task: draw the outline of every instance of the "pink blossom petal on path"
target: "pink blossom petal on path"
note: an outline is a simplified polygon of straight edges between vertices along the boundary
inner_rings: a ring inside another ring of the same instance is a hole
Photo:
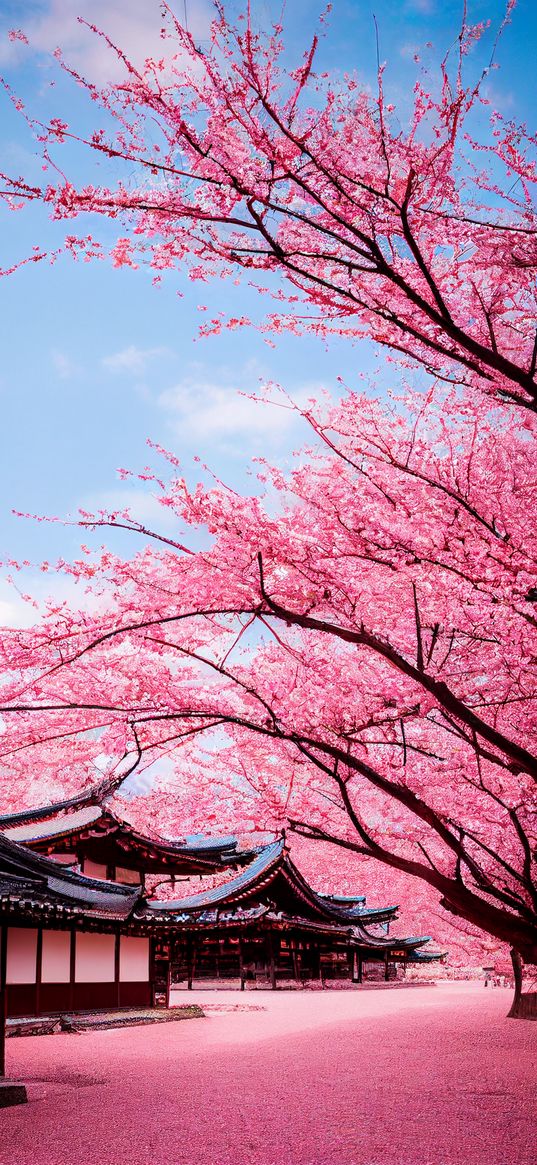
[[[533,1081],[535,1076],[537,1024],[506,1020],[510,992],[467,983],[388,990],[260,993],[192,992],[192,1000],[208,1004],[208,1018],[177,1024],[13,1040],[8,1043],[9,1072],[29,1081],[30,1105],[1,1113],[0,1165],[534,1165]],[[231,1005],[255,1010],[225,1010]]]

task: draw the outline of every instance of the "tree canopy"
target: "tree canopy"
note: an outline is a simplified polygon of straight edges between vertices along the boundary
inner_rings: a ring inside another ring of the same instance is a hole
[[[535,538],[534,534],[536,370],[534,138],[493,112],[487,142],[472,140],[472,113],[483,101],[479,81],[464,81],[466,57],[480,29],[462,27],[455,60],[443,59],[436,82],[417,81],[411,123],[403,130],[384,94],[381,68],[375,97],[350,78],[338,85],[315,73],[315,41],[296,70],[282,64],[283,30],[261,37],[248,17],[233,28],[220,11],[203,52],[167,8],[165,37],[174,37],[177,53],[140,70],[126,60],[127,81],[101,90],[74,74],[109,119],[84,144],[118,166],[135,163],[135,177],[106,188],[61,180],[42,189],[12,175],[3,179],[11,206],[45,202],[56,219],[103,215],[121,225],[111,256],[115,265],[147,263],[157,271],[188,265],[194,280],[243,273],[277,301],[265,327],[370,338],[389,352],[398,389],[381,401],[350,391],[339,403],[314,403],[301,410],[311,438],[290,473],[264,463],[259,472],[265,495],[241,496],[217,482],[192,485],[171,455],[171,475],[151,480],[161,504],[177,516],[177,538],[144,529],[129,512],[80,516],[81,526],[122,526],[146,536],[145,548],[126,561],[108,551],[60,567],[87,585],[92,600],[82,610],[52,603],[37,627],[3,634],[2,763],[20,791],[30,763],[75,790],[98,761],[105,770],[100,792],[117,788],[131,770],[159,761],[176,767],[191,805],[210,827],[227,814],[258,828],[289,826],[297,832],[373,859],[427,882],[451,913],[513,947],[528,962],[537,962],[535,861]],[[47,161],[74,133],[62,119],[36,128]],[[66,236],[66,249],[92,258],[103,250],[94,235]],[[404,375],[417,367],[429,374],[426,388],[410,389]],[[296,407],[283,393],[279,406]]]

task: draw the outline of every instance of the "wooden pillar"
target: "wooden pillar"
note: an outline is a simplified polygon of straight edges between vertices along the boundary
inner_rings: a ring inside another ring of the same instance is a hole
[[[191,940],[188,936],[187,943],[187,951],[186,955],[187,967],[187,989],[192,991],[192,959]]]
[[[187,984],[188,990],[192,990],[194,972],[195,970],[195,953],[193,940],[189,935],[187,942]]]
[[[274,942],[272,932],[269,932],[268,937],[269,961],[269,974],[271,987],[274,991],[276,988],[276,970],[275,965]]]
[[[294,976],[297,983],[300,984],[300,959],[297,947],[296,940],[290,940],[291,955],[292,959]]]
[[[76,929],[74,926],[71,930],[70,957],[70,971],[69,994],[69,1009],[72,1011],[75,1007],[75,981],[76,959]]]
[[[240,990],[244,992],[245,986],[244,963],[243,942],[242,937],[239,937],[239,964],[240,986]]]
[[[386,951],[385,954],[384,958],[385,966],[385,970],[384,977],[385,981],[388,981],[389,977],[388,956],[388,951]]]
[[[0,928],[0,1079],[5,1076],[5,1048],[7,1005],[6,976],[7,948],[7,926],[3,925]]]
[[[35,1011],[36,1015],[41,1015],[41,992],[42,970],[43,929],[39,926],[37,933],[36,968],[35,999]]]
[[[359,949],[357,954],[358,968],[358,983],[362,984],[363,978],[363,968],[362,953]]]
[[[120,933],[118,929],[115,935],[114,964],[115,996],[116,1007],[120,1008]]]
[[[171,977],[171,960],[168,956],[166,978],[166,1008],[169,1009],[170,1007]]]
[[[316,952],[318,971],[318,977],[320,981],[322,989],[324,986],[322,974],[321,949],[319,944],[316,948]]]
[[[350,944],[347,947],[347,964],[349,969],[350,981],[352,982],[354,978],[354,952]]]

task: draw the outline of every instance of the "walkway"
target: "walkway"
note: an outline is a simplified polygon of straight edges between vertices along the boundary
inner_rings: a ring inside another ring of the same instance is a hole
[[[477,985],[459,984],[397,991],[333,991],[322,993],[192,993],[189,1001],[208,1007],[208,1018],[182,1023],[8,1041],[9,1071],[29,1081],[30,1104],[1,1113],[0,1165],[534,1165],[534,1117],[530,1107],[536,1068],[537,1024],[505,1020],[510,993]]]

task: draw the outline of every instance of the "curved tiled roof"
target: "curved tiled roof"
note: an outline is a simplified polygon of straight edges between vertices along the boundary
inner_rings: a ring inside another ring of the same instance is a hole
[[[400,940],[398,939],[393,941],[400,942],[398,941],[404,942],[407,946],[416,948],[425,944],[431,941],[431,936],[410,936]]]
[[[409,953],[408,961],[412,963],[429,963],[440,960],[445,958],[447,952],[415,950]]]
[[[366,899],[364,895],[360,896],[352,896],[329,894],[320,894],[319,897],[331,903],[333,903],[339,906],[348,906],[361,904],[365,903]]]
[[[238,841],[237,837],[233,835],[229,835],[220,837],[211,837],[200,834],[186,836],[182,847],[194,852],[199,851],[211,853],[214,850],[231,848],[236,848]]]
[[[95,785],[71,797],[47,805],[34,807],[5,814],[0,814],[0,830],[10,826],[21,825],[27,822],[39,821],[64,812],[70,809],[75,809],[90,805],[98,806],[102,803],[104,796],[102,785]]]
[[[346,908],[340,907],[336,904],[331,902],[328,904],[331,908],[331,916],[336,917],[350,921],[356,920],[373,921],[379,921],[392,919],[399,908],[398,904],[381,907],[370,907],[365,905],[365,899],[363,899],[364,904],[359,906]]]
[[[230,901],[256,886],[263,876],[273,870],[279,863],[284,851],[284,842],[283,838],[262,848],[255,859],[237,876],[221,885],[198,893],[182,899],[150,902],[148,906],[152,911],[193,911],[213,906],[226,901]]]
[[[0,832],[15,841],[31,845],[68,838],[93,825],[98,826],[102,822],[103,836],[106,827],[122,831],[130,837],[135,845],[149,847],[160,852],[166,858],[191,858],[199,863],[207,863],[221,865],[242,863],[251,858],[253,851],[242,851],[238,849],[238,838],[233,836],[209,837],[199,834],[190,836],[183,840],[169,839],[150,831],[143,835],[128,822],[122,819],[107,805],[86,804],[72,812],[64,812],[62,802],[59,811],[57,806],[49,807],[46,818],[43,810],[25,812],[19,815],[0,816]]]
[[[3,828],[4,836],[21,843],[29,843],[33,841],[52,839],[75,832],[101,819],[104,813],[99,806],[88,805],[76,811],[54,818],[29,822]],[[3,824],[3,819],[0,819],[0,829]]]
[[[332,925],[339,924],[350,931],[357,922],[365,923],[391,918],[397,910],[396,906],[369,908],[364,907],[365,899],[350,899],[347,907],[331,898],[317,894],[309,885],[291,861],[286,851],[283,837],[261,848],[254,860],[237,876],[219,885],[181,899],[148,901],[147,909],[157,914],[188,913],[233,903],[257,893],[262,893],[281,871],[298,904],[302,901],[317,917],[319,921],[325,920]]]
[[[91,917],[124,920],[129,917],[142,892],[141,887],[133,887],[87,877],[58,863],[52,859],[35,853],[14,841],[0,834],[0,897],[4,902],[30,905],[65,909]]]

